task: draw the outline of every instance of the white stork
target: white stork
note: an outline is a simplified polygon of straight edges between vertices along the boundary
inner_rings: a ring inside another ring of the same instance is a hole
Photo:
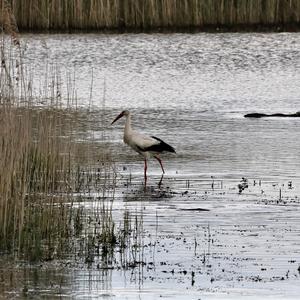
[[[165,173],[162,162],[159,156],[160,153],[165,152],[169,152],[176,153],[174,148],[155,136],[146,136],[139,133],[133,130],[131,126],[131,115],[128,110],[124,110],[115,118],[111,125],[119,119],[124,116],[126,117],[126,121],[124,131],[124,136],[123,138],[124,142],[137,152],[144,156],[144,170],[145,184],[148,176],[146,175],[147,169],[147,159],[152,155],[156,159],[157,159],[160,164],[163,174]]]

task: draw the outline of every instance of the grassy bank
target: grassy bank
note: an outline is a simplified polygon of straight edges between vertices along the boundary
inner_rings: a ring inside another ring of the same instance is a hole
[[[169,0],[71,0],[52,1],[48,0],[24,0],[20,1],[10,0],[1,0],[1,23],[5,25],[13,12],[20,30],[142,30],[173,29],[187,28],[201,30],[209,28],[250,28],[291,28],[295,29],[299,28],[300,16],[300,0],[294,0]]]

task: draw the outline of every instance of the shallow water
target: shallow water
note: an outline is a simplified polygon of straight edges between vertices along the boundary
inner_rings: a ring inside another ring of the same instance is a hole
[[[242,118],[245,113],[258,111],[267,113],[282,112],[295,112],[300,110],[299,103],[300,87],[297,83],[300,79],[299,71],[300,63],[300,35],[296,33],[265,34],[253,33],[233,33],[211,34],[135,34],[113,35],[97,34],[75,35],[23,35],[27,45],[26,55],[34,66],[35,77],[42,78],[44,67],[48,63],[48,69],[54,65],[60,70],[62,76],[68,72],[75,73],[76,94],[80,105],[96,109],[106,109],[107,139],[113,141],[117,159],[125,153],[135,161],[135,156],[121,144],[123,121],[113,128],[109,127],[110,122],[120,110],[129,109],[133,112],[134,125],[138,130],[161,137],[174,146],[179,154],[167,165],[168,173],[177,171],[183,174],[217,174],[223,177],[258,176],[285,178],[290,176],[299,178],[300,166],[299,151],[300,141],[299,136],[300,120],[279,118],[254,120]],[[95,113],[91,117],[95,123],[90,133],[97,138],[103,136],[97,129],[97,119],[101,128],[103,113]],[[65,81],[62,88],[67,86]],[[41,79],[41,86],[45,82]]]
[[[248,187],[239,194],[237,186],[241,181],[229,180],[213,180],[199,176],[189,177],[189,188],[185,179],[178,176],[166,176],[161,187],[157,187],[160,177],[150,176],[148,187],[145,191],[139,175],[131,177],[129,182],[127,171],[122,171],[114,197],[113,214],[116,221],[121,219],[125,209],[143,218],[141,243],[143,251],[136,259],[128,252],[128,261],[139,261],[134,268],[129,265],[122,269],[117,261],[112,267],[105,267],[100,257],[90,264],[84,264],[79,257],[77,261],[68,260],[60,262],[43,262],[31,265],[21,262],[15,265],[2,262],[0,272],[2,294],[8,297],[43,297],[47,299],[58,297],[77,299],[87,298],[92,299],[102,298],[109,299],[200,299],[238,299],[242,296],[251,299],[261,299],[267,296],[271,299],[297,299],[299,294],[300,265],[299,218],[299,186],[289,187],[286,181],[284,185],[271,181],[248,181]],[[99,204],[93,198],[100,194],[89,193],[84,205],[87,210],[95,210]],[[279,196],[279,188],[282,192],[281,200]],[[115,258],[118,262],[118,252]]]
[[[113,212],[118,219],[125,208],[133,212],[142,212],[145,234],[145,265],[131,270],[98,270],[95,265],[63,268],[52,263],[40,266],[2,268],[1,275],[5,279],[4,270],[11,269],[11,281],[1,279],[3,293],[15,295],[74,298],[153,299],[161,298],[182,299],[230,299],[244,296],[253,299],[269,297],[273,299],[285,297],[297,299],[299,294],[300,234],[299,210],[300,158],[300,118],[245,119],[244,113],[259,111],[269,113],[299,111],[299,101],[300,33],[266,34],[197,34],[51,35],[24,35],[27,45],[26,58],[34,64],[35,77],[42,77],[45,62],[57,65],[63,74],[76,71],[76,79],[78,102],[83,108],[79,121],[83,128],[77,139],[88,139],[111,150],[118,169],[119,178]],[[133,124],[137,130],[160,137],[176,148],[177,155],[166,155],[164,160],[166,172],[161,189],[157,187],[160,177],[160,168],[155,160],[149,163],[149,188],[143,191],[143,161],[122,143],[123,120],[110,127],[111,120],[125,107],[133,112]],[[249,179],[249,187],[239,194],[238,186],[242,177]],[[93,73],[93,88],[90,90]],[[287,186],[292,180],[292,187]]]

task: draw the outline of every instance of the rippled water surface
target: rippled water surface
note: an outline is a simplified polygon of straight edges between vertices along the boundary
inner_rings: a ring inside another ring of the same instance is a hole
[[[237,33],[211,34],[132,34],[116,35],[95,34],[79,35],[25,35],[24,39],[27,43],[26,55],[34,66],[35,77],[41,78],[46,65],[54,66],[59,69],[62,77],[66,74],[71,74],[76,83],[78,102],[86,106],[108,109],[107,117],[114,117],[120,110],[129,109],[133,111],[134,124],[137,129],[160,137],[174,145],[178,153],[175,165],[169,169],[187,173],[195,172],[228,175],[274,176],[281,177],[291,176],[299,177],[300,166],[299,153],[299,129],[300,123],[298,119],[271,119],[251,120],[243,118],[244,113],[257,111],[266,113],[283,112],[295,112],[300,110],[299,97],[300,37],[299,33],[263,34],[241,34]],[[121,129],[110,132],[108,138],[121,143]]]
[[[192,299],[248,297],[255,299],[267,296],[279,299],[285,295],[296,300],[299,294],[300,252],[299,194],[300,174],[300,118],[247,119],[242,116],[247,112],[288,113],[300,111],[300,33],[262,34],[257,33],[233,34],[204,34],[135,34],[113,35],[100,34],[72,35],[23,35],[27,44],[26,59],[33,64],[34,78],[41,78],[40,85],[46,84],[43,76],[45,66],[59,68],[62,77],[75,79],[78,102],[84,109],[81,122],[86,125],[81,133],[84,137],[100,143],[105,142],[113,154],[120,177],[116,193],[114,212],[127,208],[144,212],[144,228],[150,242],[157,243],[155,249],[146,250],[146,266],[142,273],[107,270],[105,275],[95,268],[74,270],[70,273],[57,269],[40,270],[36,277],[28,272],[22,277],[34,292],[48,296],[54,294],[80,298],[84,296],[120,299]],[[160,168],[156,161],[149,162],[149,191],[143,191],[143,161],[122,143],[123,120],[112,126],[108,125],[122,109],[131,109],[133,116],[133,125],[137,130],[160,137],[175,147],[178,154],[164,156],[166,175],[161,189],[156,188],[160,178]],[[249,187],[239,194],[238,186],[242,177],[248,178]],[[54,293],[47,283],[43,291],[43,280],[45,276],[53,279]]]
[[[23,37],[28,43],[27,55],[37,65],[36,72],[43,68],[46,62],[71,71],[75,70],[79,98],[88,101],[90,93],[89,88],[93,71],[94,89],[92,103],[96,106],[102,105],[104,79],[106,82],[106,105],[115,108],[133,108],[174,109],[178,110],[191,109],[200,111],[204,110],[218,112],[236,112],[256,110],[272,111],[277,110],[289,111],[296,109],[300,89],[297,84],[299,77],[298,71],[300,63],[299,49],[300,43],[299,34],[282,33],[282,34],[167,34],[105,35],[31,35]]]

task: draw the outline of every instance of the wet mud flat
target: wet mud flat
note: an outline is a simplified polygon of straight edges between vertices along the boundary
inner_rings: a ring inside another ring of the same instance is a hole
[[[127,210],[136,221],[133,226],[139,233],[131,242],[131,246],[123,254],[116,252],[113,259],[108,263],[104,263],[101,257],[96,255],[92,261],[86,261],[79,257],[75,258],[71,255],[64,260],[30,264],[22,262],[12,263],[2,260],[0,271],[1,298],[43,297],[50,300],[54,297],[69,299],[86,297],[90,299],[96,298],[115,299],[228,299],[244,297],[258,299],[268,296],[274,299],[288,298],[297,300],[300,290],[300,258],[299,183],[288,179],[280,181],[258,178],[238,178],[234,179],[200,176],[166,175],[159,186],[160,176],[150,175],[146,189],[139,173],[129,175],[127,171],[122,171],[119,175],[115,192],[111,197],[113,217],[117,224]],[[88,211],[95,209],[95,202],[90,200],[98,195],[91,193],[79,205]]]

